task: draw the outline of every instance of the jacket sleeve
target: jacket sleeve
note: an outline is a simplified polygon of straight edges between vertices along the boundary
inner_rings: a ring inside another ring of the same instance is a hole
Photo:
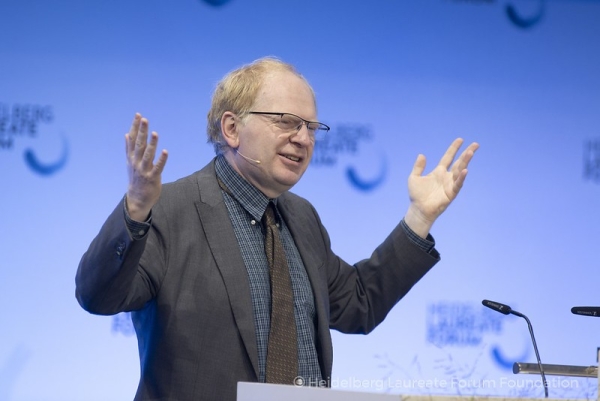
[[[330,239],[325,229],[319,221],[322,237],[328,251],[325,265],[329,300],[330,328],[346,333],[367,334],[383,321],[393,307],[439,260],[439,255],[436,251],[429,253],[421,248],[409,238],[404,228],[399,223],[382,244],[377,247],[370,257],[350,266],[330,250]]]
[[[140,309],[157,293],[163,274],[165,263],[165,253],[160,229],[154,224],[149,233],[141,239],[137,240],[132,239],[126,225],[123,206],[121,201],[109,216],[81,259],[76,275],[76,297],[81,306],[90,313],[106,315],[115,314],[120,312]],[[145,260],[152,262],[143,267],[142,255]]]

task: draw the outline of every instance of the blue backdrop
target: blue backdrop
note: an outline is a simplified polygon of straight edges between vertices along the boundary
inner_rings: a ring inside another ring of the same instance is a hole
[[[462,194],[432,229],[443,259],[369,336],[335,335],[334,387],[356,391],[438,394],[540,396],[544,393],[536,376],[512,375],[512,361],[535,362],[526,322],[514,317],[497,314],[480,306],[483,297],[506,303],[532,319],[543,363],[595,365],[600,320],[570,314],[573,305],[597,305],[600,164],[600,1],[588,0],[330,0],[130,1],[0,0],[0,184],[2,213],[0,219],[0,401],[128,400],[133,397],[139,375],[138,349],[128,316],[102,317],[86,314],[74,299],[74,275],[81,255],[127,187],[123,139],[135,111],[145,114],[170,154],[163,180],[170,181],[199,169],[214,156],[205,141],[205,117],[214,85],[227,71],[265,55],[275,55],[296,65],[318,92],[319,118],[333,127],[328,141],[316,149],[313,163],[294,191],[313,201],[332,237],[334,250],[351,263],[367,256],[402,217],[408,205],[406,182],[416,156],[425,153],[431,168],[455,136],[481,143]],[[597,381],[549,377],[551,397],[597,397]],[[374,225],[364,222],[364,209],[375,205]]]

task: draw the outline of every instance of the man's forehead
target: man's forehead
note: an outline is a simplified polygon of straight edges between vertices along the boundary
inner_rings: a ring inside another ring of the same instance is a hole
[[[268,89],[275,87],[292,85],[296,86],[297,85],[304,86],[310,91],[310,87],[305,79],[293,72],[285,70],[276,70],[266,74],[263,79],[263,89],[267,88]]]
[[[287,99],[295,101],[310,101],[313,105],[315,101],[313,90],[305,79],[290,71],[275,71],[267,74],[264,78],[260,89],[257,94],[256,103],[275,101],[279,101]]]

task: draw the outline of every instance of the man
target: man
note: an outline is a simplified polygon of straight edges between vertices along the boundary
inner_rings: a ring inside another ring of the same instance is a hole
[[[255,381],[294,384],[328,383],[333,360],[330,328],[349,333],[368,333],[382,321],[393,306],[440,259],[428,230],[459,192],[466,177],[468,165],[478,145],[474,143],[450,166],[463,140],[455,140],[432,173],[422,177],[426,159],[420,154],[409,178],[410,206],[403,220],[369,258],[351,266],[332,253],[329,237],[312,205],[288,191],[297,183],[310,163],[316,137],[330,129],[318,121],[314,92],[307,82],[291,65],[266,57],[228,74],[217,86],[208,117],[208,136],[218,156],[200,171],[162,187],[161,175],[168,158],[164,149],[154,163],[159,136],[153,131],[148,142],[148,121],[137,113],[126,139],[129,180],[127,194],[111,214],[81,260],[76,279],[78,302],[89,312],[108,315],[130,310],[137,334],[141,363],[141,378],[135,400],[235,400],[237,381]]]

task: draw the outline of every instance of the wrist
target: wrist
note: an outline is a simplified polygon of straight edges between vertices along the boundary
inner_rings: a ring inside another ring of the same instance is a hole
[[[125,203],[126,211],[131,220],[138,222],[145,222],[148,218],[150,214],[151,208],[144,207],[140,203],[135,201],[127,194],[125,199]]]
[[[429,219],[423,215],[423,213],[417,208],[412,203],[409,207],[407,212],[404,217],[404,220],[407,226],[416,234],[425,239],[428,235],[434,222],[434,220]]]

